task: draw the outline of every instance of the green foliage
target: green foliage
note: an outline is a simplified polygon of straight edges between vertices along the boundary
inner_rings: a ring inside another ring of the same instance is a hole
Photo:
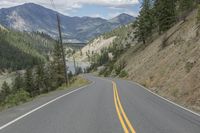
[[[29,67],[33,65],[35,65],[43,61],[38,57],[34,57],[29,54],[23,52],[9,44],[5,39],[0,37],[0,68],[3,69],[9,69],[9,68],[13,70],[17,70]]]
[[[83,71],[82,67],[76,67],[76,75],[82,74],[83,72]]]
[[[181,15],[181,16],[185,22],[185,19],[188,14],[188,12],[190,12],[193,7],[194,3],[194,0],[178,0],[178,3],[179,11]]]
[[[179,3],[179,10],[182,12],[184,12],[191,9],[194,3],[194,0],[179,0],[178,3],[179,1],[178,5]]]
[[[155,3],[155,14],[159,30],[159,33],[167,31],[170,27],[171,28],[176,21],[176,1],[174,0],[156,0]]]
[[[15,92],[19,91],[20,89],[24,87],[24,80],[21,75],[22,74],[18,73],[12,84],[13,84],[12,87],[12,91]]]
[[[185,69],[187,73],[189,73],[193,67],[195,63],[189,62],[188,61],[185,65]]]
[[[200,3],[198,6],[197,19],[197,24],[200,24]]]
[[[126,35],[127,31],[129,30],[129,26],[122,26],[120,27],[115,29],[110,32],[107,32],[102,35],[104,39],[107,39],[114,36],[120,37],[118,36]]]
[[[43,93],[41,92],[46,92],[45,87],[46,89],[45,80],[45,74],[43,64],[42,66],[41,64],[37,66],[35,72],[35,88],[38,92],[38,94]]]
[[[40,64],[34,67],[30,68],[28,68],[24,74],[18,74],[12,84],[11,90],[10,88],[5,81],[2,87],[2,91],[0,93],[0,106],[6,107],[10,107],[25,102],[31,98],[32,98],[43,93],[48,93],[46,92],[52,91],[56,89],[64,83],[64,66],[62,61],[61,60],[62,56],[61,55],[61,50],[59,45],[57,45],[54,50],[53,59],[54,60],[47,64]],[[69,77],[69,81],[73,79],[73,77],[72,73],[70,73]]]
[[[8,86],[7,82],[4,82],[2,85],[1,89],[2,89],[0,92],[0,102],[1,104],[10,93],[10,91],[11,91],[9,86]]]
[[[119,75],[120,78],[123,78],[128,76],[128,73],[124,70],[122,70]]]
[[[137,38],[139,42],[142,41],[144,45],[145,44],[147,39],[150,37],[151,37],[154,26],[155,21],[154,21],[155,19],[153,15],[153,10],[154,12],[152,5],[152,0],[143,0],[142,7],[139,15],[135,23],[136,29],[135,34],[135,38]]]
[[[91,56],[93,57],[90,57],[91,65],[91,69],[95,69],[99,66],[107,64],[109,62],[109,58],[108,53],[109,52],[107,48],[103,48],[105,49],[102,49],[100,54],[96,53]]]
[[[55,87],[62,85],[62,82],[63,84],[65,80],[63,79],[65,78],[64,75],[65,71],[64,70],[64,64],[62,58],[62,50],[60,45],[59,44],[55,45],[55,47],[53,53],[53,61],[51,63],[51,73],[53,77],[53,81],[51,82],[54,82]]]
[[[36,33],[23,33],[10,30],[9,31],[5,31],[1,30],[0,33],[0,68],[3,69],[10,69],[14,70],[25,69],[41,63],[46,61],[47,54],[52,50],[55,43],[56,42],[52,39],[47,38],[49,37],[41,36],[40,34]]]
[[[112,60],[104,60],[102,63],[101,58],[103,57],[103,53],[99,54],[96,53],[91,56],[87,52],[88,57],[92,64],[90,70],[95,70],[100,66],[105,66],[106,68],[98,73],[101,75],[108,75],[115,71],[116,75],[120,75],[120,74],[123,69],[123,67],[119,64],[121,63],[116,63],[123,53],[124,53],[132,46],[134,50],[133,51],[133,52],[142,51],[147,45],[150,42],[156,37],[158,33],[161,34],[165,33],[168,30],[177,22],[179,15],[188,14],[186,13],[191,12],[195,4],[200,1],[186,0],[142,0],[141,6],[141,10],[139,14],[134,23],[129,25],[123,26],[103,35],[104,39],[110,38],[111,37],[116,36],[116,38],[106,52],[106,54],[110,53],[114,56]],[[164,35],[162,42],[163,42],[161,46],[162,49],[166,47],[168,45],[167,41],[169,37],[165,36]],[[136,39],[139,43],[135,45],[131,45]],[[118,65],[114,65],[113,64],[114,68],[109,65],[111,62]],[[200,21],[200,17],[196,17],[199,18],[199,22]],[[125,73],[123,72],[122,76]],[[143,42],[143,44],[140,43]]]
[[[34,97],[37,93],[37,90],[35,90],[35,86],[34,82],[32,69],[27,69],[24,77],[24,89],[32,96],[30,97]]]
[[[126,62],[123,60],[121,60],[116,66],[115,64],[114,71],[115,69],[115,74],[118,75],[120,74],[122,70],[126,67]]]
[[[13,93],[7,96],[5,100],[4,104],[9,107],[13,106],[18,105],[21,103],[23,103],[29,100],[30,98],[29,93],[22,89],[21,89],[15,93]]]

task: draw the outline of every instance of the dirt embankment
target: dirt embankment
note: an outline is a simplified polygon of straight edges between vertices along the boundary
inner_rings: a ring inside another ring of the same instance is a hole
[[[111,45],[112,45],[113,40],[117,37],[113,36],[115,37],[111,37],[107,39],[105,39],[101,36],[97,38],[90,43],[88,44],[80,50],[81,51],[76,52],[75,56],[76,60],[81,61],[89,62],[88,61],[88,55],[91,56],[95,53],[100,53],[103,48],[106,48],[110,46]]]
[[[180,104],[189,108],[200,112],[200,31],[196,23],[196,17],[197,11],[193,11],[187,18],[186,22],[181,22],[176,25],[172,28],[166,33],[156,39],[143,50],[138,50],[136,53],[133,48],[129,50],[122,56],[120,60],[125,60],[127,63],[126,70],[129,74],[129,79],[136,81],[165,97]],[[165,43],[165,47],[162,49],[163,41],[165,38],[168,38]]]

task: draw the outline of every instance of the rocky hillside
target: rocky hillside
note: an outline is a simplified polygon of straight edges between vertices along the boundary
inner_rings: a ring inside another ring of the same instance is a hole
[[[135,31],[132,24],[117,29],[111,32],[104,34],[104,39],[109,39],[113,37],[112,44],[110,44],[111,48],[107,49],[107,53],[104,51],[103,53],[97,54],[96,58],[92,61],[91,70],[98,70],[100,75],[109,76],[114,76],[125,77],[129,79],[139,83],[155,92],[164,97],[182,105],[193,110],[200,112],[200,44],[200,27],[197,23],[197,10],[193,10],[186,18],[185,21],[180,21],[171,28],[165,32],[160,35],[158,33],[154,33],[151,39],[146,42],[146,44],[142,44],[142,42],[135,41],[134,37]],[[113,54],[114,58],[110,59],[107,58],[107,54]],[[101,44],[97,42],[96,45]]]
[[[113,41],[116,37],[114,37],[116,36],[112,37],[106,39],[102,37],[104,36],[101,36],[97,38],[93,40],[93,41],[89,43],[79,51],[78,50],[75,54],[75,56],[78,61],[82,61],[87,62],[89,61],[88,58],[89,57],[93,56],[93,54],[100,53],[103,48],[107,48],[112,45]]]
[[[0,22],[3,26],[15,29],[22,31],[37,31],[47,33],[55,37],[57,36],[57,27],[56,16],[54,16],[58,13],[54,11],[38,5],[32,3],[28,3],[26,4],[14,7],[4,9],[0,9]],[[102,18],[80,17],[72,17],[66,16],[62,14],[59,14],[61,18],[61,22],[63,34],[65,41],[72,42],[86,42],[92,38],[93,38],[105,32],[111,31],[112,30],[122,25],[124,25],[134,21],[135,18],[131,16],[126,14],[122,14],[110,20],[102,19]]]
[[[128,79],[138,82],[159,94],[184,106],[197,111],[200,111],[200,49],[200,45],[199,34],[200,30],[196,22],[197,11],[195,10],[187,17],[185,22],[181,21],[161,36],[155,35],[155,39],[144,48],[138,48],[138,44],[133,43],[133,46],[126,52],[120,58],[115,65],[119,64],[121,60],[127,62],[124,70],[128,72]]]

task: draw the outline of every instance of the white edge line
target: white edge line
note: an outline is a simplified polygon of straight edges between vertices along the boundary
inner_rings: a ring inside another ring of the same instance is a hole
[[[127,81],[133,84],[137,85],[141,87],[152,94],[170,103],[180,108],[193,114],[199,117],[200,117],[200,114],[195,112],[180,105],[165,98],[155,93],[147,88],[136,82],[134,82],[129,80]],[[100,80],[111,81],[110,79],[106,79],[99,77],[96,77],[102,79]]]
[[[138,83],[131,81],[127,81],[129,82],[139,86],[146,90],[152,94],[170,103],[180,108],[193,114],[199,117],[200,117],[200,114],[197,113],[193,111],[182,106],[167,99],[157,94],[150,90]]]
[[[69,92],[54,99],[36,108],[32,110],[25,114],[18,117],[4,125],[0,127],[0,131],[9,126],[10,125],[11,125],[23,118],[29,115],[42,108],[60,99],[75,92],[87,87],[95,83],[95,81],[94,81],[88,85],[83,86],[75,90]]]

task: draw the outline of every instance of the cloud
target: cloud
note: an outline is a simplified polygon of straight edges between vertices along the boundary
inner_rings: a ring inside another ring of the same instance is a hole
[[[67,9],[80,8],[85,4],[93,4],[106,6],[110,6],[115,7],[128,5],[132,4],[136,4],[140,2],[137,0],[54,0],[54,2],[57,8],[60,9]],[[47,7],[51,8],[50,5],[50,0],[0,0],[0,8],[4,8],[9,7],[26,3],[31,2],[33,2],[37,4],[40,4]]]
[[[98,18],[102,18],[106,19],[105,16],[104,16],[100,14],[91,14],[90,17]]]
[[[66,15],[67,15],[71,12],[75,12],[76,11],[84,6],[91,5],[103,6],[109,8],[113,11],[116,10],[115,12],[120,12],[118,11],[121,10],[128,10],[126,9],[131,7],[130,6],[134,5],[139,3],[139,0],[54,0],[54,1],[56,8],[57,11]],[[35,3],[51,9],[52,9],[56,10],[52,7],[50,0],[0,0],[0,8],[6,8],[19,5],[26,3]],[[104,15],[100,14],[95,14],[92,16],[97,16],[101,17]],[[132,16],[133,15],[135,16],[136,13],[130,12]],[[125,12],[128,13],[128,12],[129,11]],[[118,13],[114,13],[116,14]],[[110,16],[112,16],[111,14]]]

